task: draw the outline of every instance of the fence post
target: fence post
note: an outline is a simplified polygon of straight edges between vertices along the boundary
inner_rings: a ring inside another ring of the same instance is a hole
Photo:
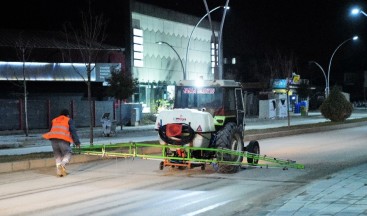
[[[113,109],[113,120],[116,120],[116,109],[118,106],[118,100],[113,100],[113,105],[112,103],[113,107],[112,106]]]
[[[21,97],[19,100],[19,130],[23,130],[24,129],[23,124],[23,109],[24,111],[23,107],[23,103]]]
[[[51,102],[49,98],[48,100],[46,100],[47,111],[46,116],[47,114],[46,120],[47,118],[47,126],[50,130],[51,126]]]
[[[70,103],[70,114],[72,119],[74,119],[74,111],[75,107],[74,100],[71,100]]]
[[[93,127],[96,127],[96,102],[97,101],[93,100]]]

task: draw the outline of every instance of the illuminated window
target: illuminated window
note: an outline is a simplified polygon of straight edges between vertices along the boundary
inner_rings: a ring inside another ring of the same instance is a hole
[[[134,28],[133,31],[133,35],[136,36],[143,37],[143,31],[140,29],[138,29]]]
[[[141,44],[134,44],[133,48],[135,53],[136,52],[142,53],[143,51],[143,45]]]
[[[141,59],[142,61],[143,57],[143,53],[135,52],[134,53],[134,59]]]
[[[142,60],[135,60],[134,58],[134,66],[137,67],[143,67],[144,65]]]
[[[212,74],[214,74],[214,69],[217,65],[218,67],[218,59],[219,61],[218,52],[218,45],[216,42],[215,45],[212,41],[211,46],[211,65],[212,69],[211,67]]]
[[[143,57],[143,31],[140,29],[133,28],[133,46],[134,56],[133,54],[134,62],[134,66],[137,67],[142,67],[144,66]]]
[[[133,39],[134,44],[143,44],[143,38],[139,36],[134,36]]]

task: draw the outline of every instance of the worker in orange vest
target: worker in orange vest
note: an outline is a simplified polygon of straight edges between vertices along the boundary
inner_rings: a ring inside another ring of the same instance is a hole
[[[47,133],[43,134],[43,138],[51,141],[53,151],[56,162],[57,176],[61,177],[67,175],[66,169],[66,165],[70,162],[72,154],[71,145],[72,143],[79,147],[80,143],[76,128],[73,120],[69,116],[69,112],[67,109],[63,109],[58,117],[54,118],[52,121],[52,125],[51,130]]]

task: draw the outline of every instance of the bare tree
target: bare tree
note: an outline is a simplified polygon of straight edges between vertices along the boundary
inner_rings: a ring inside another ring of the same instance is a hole
[[[29,41],[25,41],[22,34],[21,32],[18,39],[15,43],[15,46],[14,46],[16,50],[17,58],[22,61],[22,76],[23,80],[21,81],[21,85],[23,89],[24,106],[24,110],[25,130],[25,134],[28,138],[29,134],[28,115],[28,97],[27,86],[26,73],[26,69],[25,64],[29,58],[31,54],[33,47]]]
[[[296,65],[297,61],[292,52],[289,56],[282,54],[278,49],[277,52],[271,57],[267,57],[266,64],[268,66],[270,73],[270,79],[281,78],[283,79],[286,78],[288,82],[287,83],[287,87],[286,91],[287,97],[287,110],[288,126],[290,126],[290,120],[288,94],[290,89],[289,82],[291,78],[292,73],[296,70]]]
[[[278,49],[275,53],[270,56],[267,56],[266,60],[266,64],[269,70],[270,74],[270,79],[279,78],[289,78],[296,68],[296,59],[292,52],[289,56],[282,54]]]
[[[85,64],[87,77],[86,79],[76,70],[83,78],[87,86],[90,118],[90,145],[93,145],[93,131],[94,115],[92,99],[91,94],[91,74],[94,69],[93,63],[95,63],[99,54],[102,49],[103,44],[106,38],[106,29],[107,23],[104,18],[103,14],[98,15],[94,15],[91,9],[91,4],[89,1],[89,6],[87,11],[81,13],[81,20],[82,22],[80,28],[75,28],[70,22],[63,27],[68,38],[68,44],[74,43],[77,45],[76,49],[81,59]],[[69,58],[72,59],[75,57],[69,48]]]
[[[269,89],[270,77],[269,79],[270,76],[268,72],[269,70],[265,60],[261,58],[257,58],[259,59],[253,59],[248,61],[243,65],[243,69],[238,71],[237,73],[239,76],[237,78],[243,82],[256,82],[261,83],[261,91],[265,91]]]

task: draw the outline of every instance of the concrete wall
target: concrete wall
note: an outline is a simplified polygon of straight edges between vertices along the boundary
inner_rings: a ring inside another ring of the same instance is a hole
[[[0,100],[0,109],[1,115],[0,126],[0,130],[14,130],[19,129],[20,114],[19,109],[19,101],[17,100]]]

